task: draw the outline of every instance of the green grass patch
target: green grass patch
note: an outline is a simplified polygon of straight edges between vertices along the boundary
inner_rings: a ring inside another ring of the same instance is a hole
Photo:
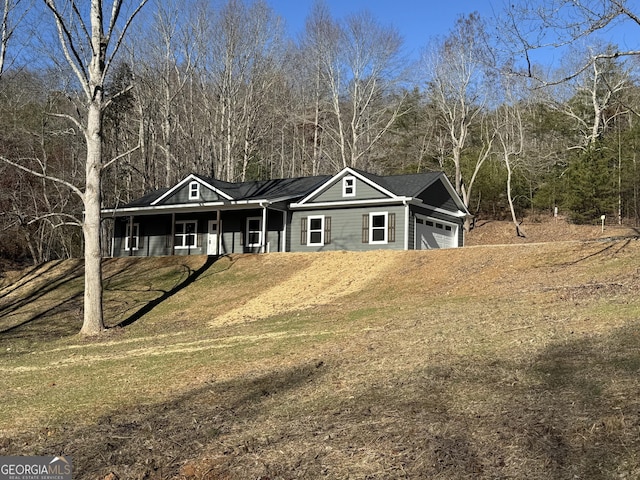
[[[112,328],[99,338],[78,337],[82,283],[79,263],[47,265],[0,291],[0,455],[66,453],[74,458],[75,478],[104,478],[111,470],[121,478],[559,478],[634,478],[640,476],[640,411],[637,407],[640,363],[639,305],[636,296],[638,243],[603,243],[510,247],[512,258],[505,264],[505,251],[478,248],[444,252],[386,252],[228,257],[211,263],[206,257],[114,260],[106,263],[106,316]],[[383,265],[368,278],[362,278],[369,265]]]

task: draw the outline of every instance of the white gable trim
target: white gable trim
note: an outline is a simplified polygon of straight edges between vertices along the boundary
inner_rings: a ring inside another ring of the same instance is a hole
[[[464,218],[468,216],[469,214],[464,212],[460,210],[458,212],[454,212],[443,209],[426,204],[421,205],[435,212],[458,218]]]
[[[289,205],[289,209],[310,209],[332,207],[347,207],[371,205],[385,205],[394,204],[412,201],[412,197],[397,197],[397,196],[391,199],[387,198],[362,200],[342,201],[324,202],[301,204],[303,203],[293,203]]]
[[[401,200],[401,198],[377,184],[349,167],[345,167],[343,170],[329,179],[323,184],[300,201],[294,204],[297,207],[301,207],[308,203],[311,200],[329,188],[342,178],[346,176],[352,176],[364,182],[373,188],[388,196],[390,199],[397,200]],[[344,202],[334,202],[337,204],[341,204]]]
[[[471,216],[462,199],[457,193],[446,175],[441,174],[436,178],[442,181],[446,189],[458,207],[462,215],[456,215],[459,216]],[[430,186],[436,182],[435,181],[428,185]]]
[[[220,196],[229,201],[234,200],[229,195],[216,188],[193,174],[191,174],[166,192],[161,196],[150,204],[151,206],[155,206],[170,196],[178,190],[188,184],[195,181],[209,189],[213,191]]]

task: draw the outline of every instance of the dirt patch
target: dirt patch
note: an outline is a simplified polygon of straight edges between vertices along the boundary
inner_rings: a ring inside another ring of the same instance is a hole
[[[466,237],[466,245],[524,244],[529,243],[539,243],[565,241],[580,241],[613,238],[640,236],[640,228],[631,226],[619,225],[606,225],[603,231],[601,224],[593,225],[577,225],[567,222],[564,217],[537,217],[533,218],[525,218],[520,226],[527,237],[518,237],[513,223],[504,221],[479,220],[476,225]]]

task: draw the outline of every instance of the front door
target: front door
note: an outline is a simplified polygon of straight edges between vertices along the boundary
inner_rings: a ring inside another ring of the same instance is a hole
[[[208,225],[207,255],[218,255],[218,220],[209,220]]]

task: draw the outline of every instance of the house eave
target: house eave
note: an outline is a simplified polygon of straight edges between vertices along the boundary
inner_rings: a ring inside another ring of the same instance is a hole
[[[288,207],[292,210],[327,208],[354,207],[359,206],[394,204],[402,204],[405,202],[410,202],[414,199],[411,197],[395,197],[393,198],[371,199],[360,200],[342,201],[307,203],[293,203]]]
[[[257,200],[243,200],[228,202],[203,202],[184,204],[162,205],[157,205],[133,207],[128,207],[105,209],[101,210],[102,216],[111,216],[116,217],[136,215],[162,214],[211,211],[216,209],[225,210],[239,210],[254,207],[259,208],[267,206],[272,202],[265,199],[259,199]]]

